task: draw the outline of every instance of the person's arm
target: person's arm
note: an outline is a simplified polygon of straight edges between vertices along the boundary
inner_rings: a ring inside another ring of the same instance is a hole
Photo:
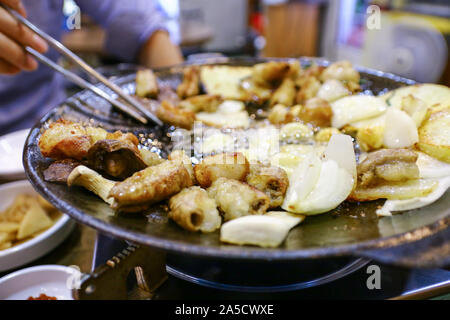
[[[157,30],[159,31],[154,32],[145,44],[141,47],[139,54],[139,63],[152,68],[163,67],[181,63],[183,62],[183,57],[180,48],[172,43],[170,39],[169,34],[165,31]]]
[[[158,67],[165,66],[182,62],[182,56],[179,48],[170,41],[164,22],[153,1],[147,0],[129,0],[125,1],[107,0],[76,0],[82,12],[87,14],[106,29],[107,33],[107,38],[105,46],[107,51],[124,61],[131,62],[138,62],[150,67]]]
[[[29,46],[42,53],[44,53],[48,48],[46,42],[32,32],[27,28],[17,21],[4,9],[0,7],[0,74],[8,74],[10,75],[18,73],[23,70],[30,71],[37,69],[38,65],[37,61],[33,59],[30,55],[25,52],[22,46]],[[26,13],[23,5],[20,0],[0,0],[0,3],[4,4],[15,10],[25,17]]]

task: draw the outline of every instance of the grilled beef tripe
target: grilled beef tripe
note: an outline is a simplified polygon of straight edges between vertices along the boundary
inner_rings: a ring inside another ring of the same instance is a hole
[[[219,209],[223,214],[225,222],[243,216],[257,214],[264,214],[269,207],[270,201],[269,197],[261,191],[245,183],[236,180],[224,178],[216,179],[208,190],[209,196],[215,199]]]
[[[183,80],[181,84],[177,88],[177,93],[180,98],[184,99],[193,96],[198,95],[200,90],[199,88],[200,82],[200,69],[197,65],[183,69]]]
[[[243,181],[249,172],[249,162],[243,154],[239,153],[222,153],[204,158],[202,162],[194,167],[194,172],[197,182],[204,188],[208,187],[216,180],[221,177]]]
[[[270,201],[270,208],[275,208],[281,206],[284,200],[285,195],[289,184],[288,176],[284,170],[278,167],[272,166],[267,166],[260,164],[252,164],[250,167],[250,172],[246,178],[246,182],[250,185],[265,193],[269,197]]]
[[[189,130],[193,127],[195,119],[195,113],[188,109],[184,109],[177,106],[173,105],[168,101],[163,100],[161,104],[157,110],[156,114],[160,120],[167,124],[182,128]]]
[[[382,149],[368,154],[367,158],[362,161],[357,167],[358,177],[358,187],[364,187],[371,186],[382,183],[386,181],[398,182],[403,181],[417,179],[419,178],[419,170],[416,163],[418,156],[416,152],[408,149]]]
[[[168,198],[193,184],[188,171],[182,161],[178,160],[169,160],[155,166],[149,167],[136,173],[128,179],[118,183],[111,189],[110,196],[114,198],[113,208],[122,211],[138,211]]]

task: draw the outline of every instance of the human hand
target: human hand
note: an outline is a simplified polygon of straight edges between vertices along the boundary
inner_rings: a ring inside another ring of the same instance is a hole
[[[0,7],[0,74],[15,74],[23,70],[30,71],[37,69],[38,65],[37,61],[27,54],[23,47],[27,46],[31,47],[41,53],[43,53],[48,50],[48,46],[45,41],[19,22],[14,18],[4,9]],[[21,0],[0,0],[0,3],[5,5],[19,12],[22,16],[26,17],[26,12]]]

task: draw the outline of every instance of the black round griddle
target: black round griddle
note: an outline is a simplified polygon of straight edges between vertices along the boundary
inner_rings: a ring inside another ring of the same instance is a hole
[[[97,124],[110,131],[119,130],[135,133],[145,145],[161,146],[162,154],[166,154],[171,143],[167,135],[168,127],[145,127],[114,111],[108,103],[87,91],[83,91],[71,97],[44,116],[32,129],[25,145],[23,160],[26,174],[36,190],[56,207],[76,220],[109,235],[141,244],[159,248],[177,255],[211,259],[242,261],[284,261],[346,257],[352,256],[373,258],[381,262],[407,266],[434,266],[450,264],[450,227],[450,193],[446,194],[438,201],[424,208],[405,212],[392,217],[376,218],[375,210],[383,201],[360,203],[345,203],[330,213],[308,217],[303,223],[292,230],[281,247],[273,249],[267,249],[249,246],[236,246],[224,244],[219,241],[219,232],[208,234],[193,233],[186,231],[167,219],[166,213],[160,205],[143,214],[124,214],[115,212],[99,198],[82,188],[69,188],[64,185],[45,182],[42,173],[52,161],[41,156],[38,145],[39,136],[47,123],[61,118]],[[361,74],[364,93],[376,95],[402,86],[416,84],[411,80],[373,70],[358,68]],[[162,85],[169,85],[175,88],[181,80],[181,71],[187,64],[155,71]],[[217,61],[201,61],[200,64],[252,65],[265,60],[257,59],[234,59],[222,58]],[[114,82],[130,92],[134,92],[135,73],[111,78]],[[303,65],[316,61],[319,65],[328,65],[327,61],[309,58],[300,58]],[[99,85],[103,90],[108,91],[105,87]]]

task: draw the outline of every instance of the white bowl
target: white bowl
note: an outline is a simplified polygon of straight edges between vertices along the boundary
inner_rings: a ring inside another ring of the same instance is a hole
[[[54,297],[58,300],[73,300],[71,287],[71,283],[76,279],[80,279],[80,272],[74,268],[56,265],[42,265],[17,271],[6,276],[0,279],[0,300],[26,300],[30,297],[39,297],[42,293],[50,297]]]
[[[25,173],[22,162],[22,157],[24,145],[31,129],[25,129],[20,131],[14,132],[0,137],[0,178],[4,180],[19,180],[25,178]]]
[[[55,248],[69,235],[75,226],[75,221],[71,220],[67,215],[62,215],[56,223],[52,227],[35,237],[29,240],[5,250],[0,250],[0,272],[12,269],[24,265],[41,257]],[[33,194],[37,194],[29,182],[25,181],[19,181],[6,184],[0,186],[0,211],[5,210],[14,200],[16,196],[22,193]]]

